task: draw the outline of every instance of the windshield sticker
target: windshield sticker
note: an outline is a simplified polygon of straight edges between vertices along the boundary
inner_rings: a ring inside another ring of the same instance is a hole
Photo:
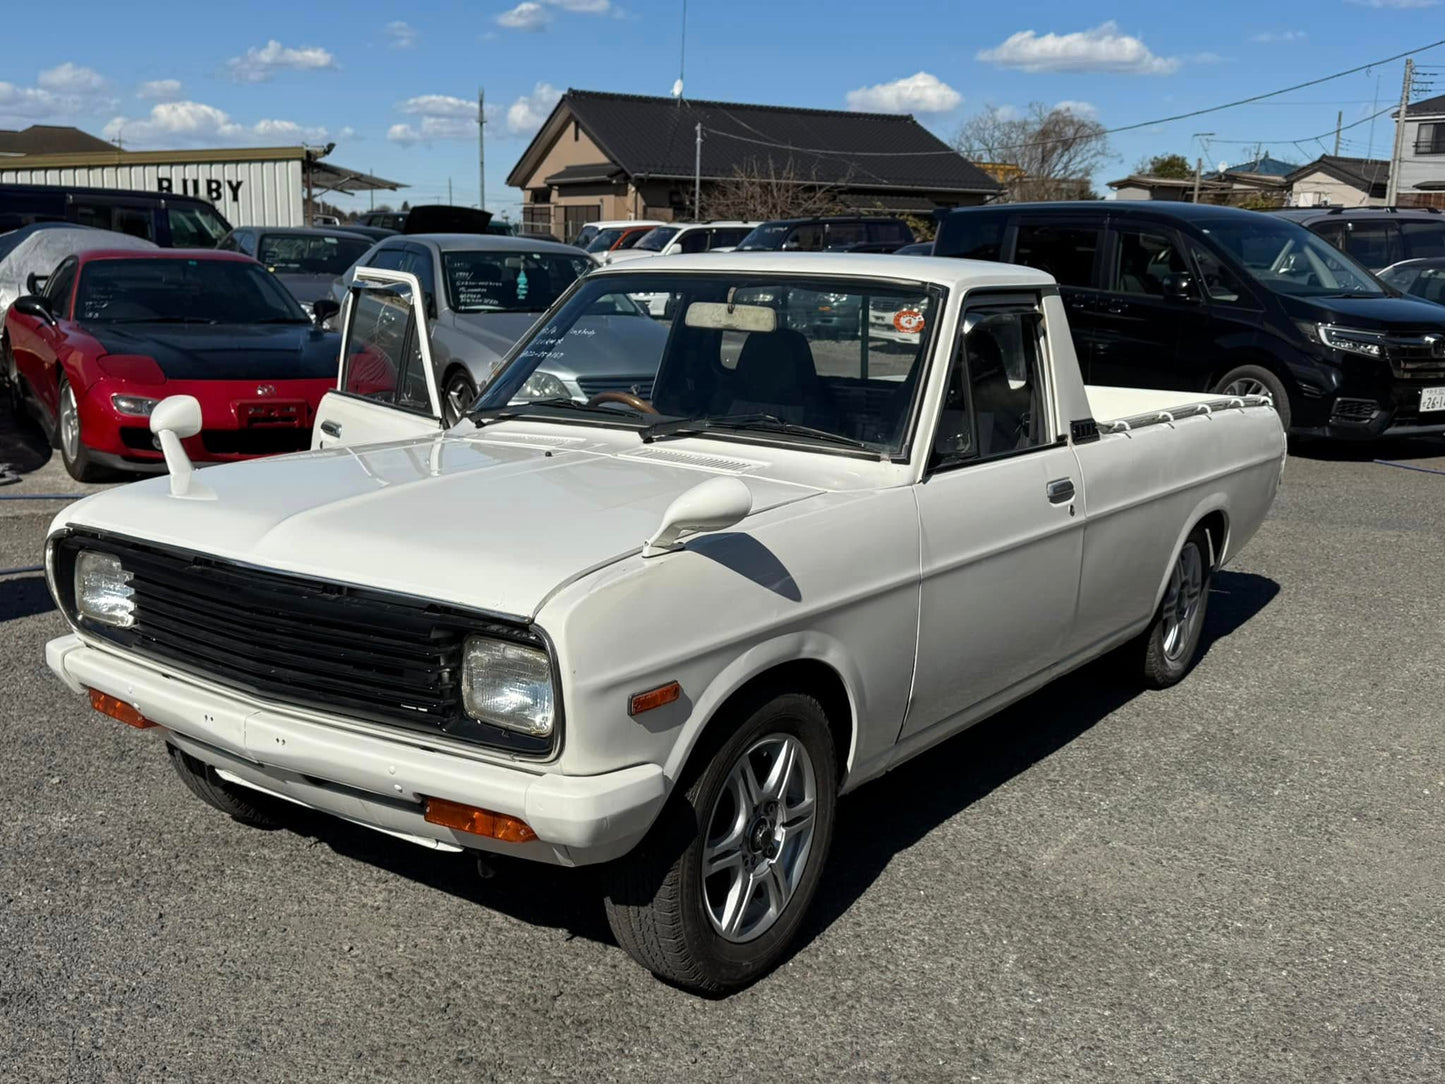
[[[917,334],[922,332],[925,326],[925,318],[919,311],[911,309],[905,309],[897,312],[893,318],[893,323],[896,330],[906,334]]]

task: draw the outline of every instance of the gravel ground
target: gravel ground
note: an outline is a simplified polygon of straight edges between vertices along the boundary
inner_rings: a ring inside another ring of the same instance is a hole
[[[1422,443],[1293,457],[1272,518],[1211,594],[1207,653],[1192,677],[1172,691],[1143,693],[1095,665],[934,750],[846,800],[821,898],[793,956],[772,975],[726,1000],[702,1000],[654,981],[612,944],[590,874],[507,865],[483,881],[469,863],[301,811],[283,831],[250,831],[201,805],[169,771],[160,742],[92,713],[44,669],[42,644],[65,629],[37,575],[6,575],[0,587],[0,1081],[129,1081],[850,1080],[1407,1082],[1445,1080],[1445,647],[1441,550],[1445,535],[1445,444]],[[0,569],[35,563],[55,502],[0,501]],[[3,495],[77,489],[39,452]]]

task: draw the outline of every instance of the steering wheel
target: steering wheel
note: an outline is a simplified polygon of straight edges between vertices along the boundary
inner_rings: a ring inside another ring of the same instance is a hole
[[[604,391],[591,396],[586,405],[590,407],[597,406],[610,402],[618,402],[642,413],[653,414],[659,413],[651,405],[639,397],[628,392],[616,391]]]

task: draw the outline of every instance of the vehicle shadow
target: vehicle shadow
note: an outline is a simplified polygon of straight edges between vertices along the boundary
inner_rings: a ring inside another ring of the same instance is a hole
[[[0,395],[0,468],[5,468],[17,475],[28,474],[44,466],[54,453],[41,428],[28,416],[17,416],[11,409],[6,396]]]
[[[32,575],[23,577],[0,579],[0,623],[47,612],[55,608],[43,575]]]
[[[907,763],[840,802],[833,851],[811,911],[788,954],[802,950],[847,911],[884,871],[893,857],[983,797],[1053,754],[1143,691],[1137,677],[1127,671],[1117,656],[1109,656],[1086,666]],[[548,867],[512,858],[487,856],[493,876],[479,878],[475,856],[435,852],[320,814],[297,809],[289,811],[286,827],[345,855],[530,924],[566,930],[571,935],[615,945],[601,906],[602,885],[597,870]],[[1252,619],[1280,592],[1279,584],[1262,576],[1225,571],[1214,576],[1201,648],[1202,654]]]

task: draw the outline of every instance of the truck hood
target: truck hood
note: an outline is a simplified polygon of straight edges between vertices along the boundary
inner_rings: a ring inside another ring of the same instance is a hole
[[[90,528],[253,565],[423,597],[519,618],[531,618],[557,586],[638,551],[674,498],[716,473],[624,454],[527,446],[524,437],[488,436],[485,431],[348,449],[329,449],[198,470],[189,497],[172,497],[168,477],[159,477],[95,495],[61,512],[55,524]],[[818,489],[748,476],[754,514],[818,494]]]

